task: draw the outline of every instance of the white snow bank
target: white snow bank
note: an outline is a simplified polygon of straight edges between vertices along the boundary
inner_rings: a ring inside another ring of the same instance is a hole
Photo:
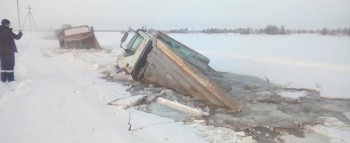
[[[284,91],[279,93],[278,93],[281,97],[295,99],[300,99],[298,98],[303,97],[307,95],[309,93],[305,91]]]

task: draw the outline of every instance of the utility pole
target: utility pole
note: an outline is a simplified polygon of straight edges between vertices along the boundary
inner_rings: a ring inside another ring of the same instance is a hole
[[[22,30],[23,28],[24,27],[27,20],[29,17],[29,22],[30,32],[32,32],[32,21],[33,23],[34,24],[36,29],[38,29],[33,15],[31,11],[32,10],[32,6],[31,8],[29,4],[27,8],[28,10],[28,12],[24,21],[23,25]]]
[[[18,24],[18,29],[21,30],[21,24],[20,17],[19,4],[18,0],[17,1],[17,10],[18,18],[19,26]]]

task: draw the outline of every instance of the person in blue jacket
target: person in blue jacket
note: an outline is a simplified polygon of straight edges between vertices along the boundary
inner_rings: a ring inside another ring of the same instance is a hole
[[[0,33],[0,51],[1,71],[1,81],[4,82],[8,81],[9,82],[14,81],[14,75],[15,57],[15,53],[17,53],[17,48],[14,40],[19,40],[22,36],[22,30],[21,32],[20,30],[18,34],[13,33],[12,28],[10,28],[10,21],[6,19],[1,20]]]

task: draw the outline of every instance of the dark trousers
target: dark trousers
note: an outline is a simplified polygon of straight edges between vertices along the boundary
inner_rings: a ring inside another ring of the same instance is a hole
[[[0,54],[1,66],[1,81],[4,82],[8,81],[10,82],[14,80],[14,71],[15,61],[15,57],[14,53],[8,53],[4,54]]]

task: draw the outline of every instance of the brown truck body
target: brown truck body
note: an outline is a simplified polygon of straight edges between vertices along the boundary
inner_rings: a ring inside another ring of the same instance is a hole
[[[101,48],[95,36],[94,32],[92,28],[87,26],[79,26],[77,27],[71,27],[65,28],[61,30],[60,31],[58,35],[60,46],[60,47],[70,49],[101,49]]]
[[[178,92],[185,95],[191,96],[196,99],[209,102],[218,106],[230,108],[238,113],[242,107],[241,103],[233,96],[229,94],[231,87],[227,84],[224,83],[223,76],[208,65],[210,60],[206,57],[161,32],[157,32],[156,34],[151,34],[141,30],[137,30],[125,49],[124,53],[118,57],[118,67],[127,73],[132,75],[135,80],[140,80],[149,83],[158,84],[173,89]]]

